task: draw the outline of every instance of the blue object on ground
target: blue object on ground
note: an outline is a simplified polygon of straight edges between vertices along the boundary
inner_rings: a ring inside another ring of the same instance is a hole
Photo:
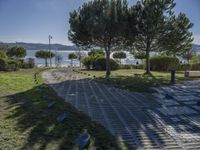
[[[171,95],[167,93],[165,96],[166,99],[173,99],[173,95],[172,97]]]
[[[59,122],[63,122],[66,117],[66,113],[62,113],[64,114],[60,114],[57,118],[58,123]]]
[[[50,108],[57,102],[53,101],[48,103],[48,108]]]
[[[76,139],[76,143],[80,149],[86,148],[85,147],[88,143],[90,139],[90,134],[86,133],[85,133],[81,135]]]

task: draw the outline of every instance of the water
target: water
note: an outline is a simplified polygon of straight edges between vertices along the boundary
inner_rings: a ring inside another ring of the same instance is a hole
[[[79,51],[71,50],[52,50],[52,52],[53,52],[57,55],[61,56],[62,58],[61,62],[60,63],[60,64],[65,65],[69,65],[71,64],[71,60],[68,59],[68,55],[71,53],[75,53]],[[39,65],[43,65],[45,64],[45,60],[43,59],[36,58],[35,55],[36,52],[40,50],[27,50],[27,54],[25,58],[25,59],[28,58],[32,58],[34,59],[36,64]],[[127,58],[122,60],[122,64],[136,64],[136,62],[142,63],[140,62],[142,61],[135,59],[134,59],[133,55],[132,55],[128,52],[126,52],[127,56]],[[80,61],[76,59],[72,61],[74,66],[78,66],[80,62],[78,62]],[[52,64],[55,64],[55,58],[56,57],[52,58]],[[83,53],[86,55],[87,55],[87,51],[80,51]],[[50,61],[48,58],[48,63],[49,65]],[[112,53],[111,56],[112,58]]]
[[[52,50],[52,52],[53,52],[57,55],[61,56],[62,60],[61,60],[60,64],[64,65],[68,65],[71,64],[71,60],[68,59],[68,56],[70,53],[74,53],[78,51],[70,50]],[[45,60],[43,59],[36,58],[35,55],[36,52],[40,50],[27,50],[27,54],[25,58],[25,59],[28,58],[32,58],[34,59],[36,64],[39,65],[43,65],[45,64]],[[80,62],[76,59],[72,61],[74,62],[73,63],[74,65],[78,65],[79,63]],[[54,64],[55,64],[55,57],[51,59],[53,65]],[[50,59],[48,59],[48,64],[50,63]],[[82,51],[85,53],[88,53],[86,52]]]

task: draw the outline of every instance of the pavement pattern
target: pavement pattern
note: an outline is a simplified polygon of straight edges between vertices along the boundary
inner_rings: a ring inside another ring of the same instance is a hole
[[[191,81],[166,87],[154,88],[155,93],[144,93],[132,92],[111,87],[96,82],[74,73],[69,69],[57,69],[44,72],[43,76],[60,97],[64,98],[66,102],[70,103],[79,110],[90,116],[93,120],[98,122],[110,131],[114,135],[118,138],[128,143],[137,149],[145,149],[149,150],[162,149],[179,150],[177,149],[196,150],[200,149],[200,106],[196,105],[199,100],[200,102],[200,81]]]

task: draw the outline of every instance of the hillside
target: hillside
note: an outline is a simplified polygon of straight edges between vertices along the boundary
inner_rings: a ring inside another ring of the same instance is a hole
[[[34,43],[27,43],[21,42],[18,42],[14,43],[4,43],[10,47],[16,46],[16,45],[24,47],[25,49],[32,50],[48,49],[49,49],[49,45],[48,44]],[[51,44],[51,48],[53,49],[60,50],[77,50],[79,49],[75,46],[71,46],[59,44]]]

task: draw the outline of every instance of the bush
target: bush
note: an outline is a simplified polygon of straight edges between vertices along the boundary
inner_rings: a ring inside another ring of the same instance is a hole
[[[151,69],[151,70],[158,71],[169,71],[174,69],[178,69],[179,65],[180,65],[179,60],[179,59],[175,57],[163,56],[157,56],[150,59]]]
[[[0,58],[6,58],[6,56],[4,52],[0,52]]]
[[[20,65],[20,61],[12,60],[8,60],[7,62],[6,71],[15,71],[19,69]]]
[[[190,64],[180,64],[179,66],[179,70],[183,71],[190,70],[192,69],[192,65]]]
[[[6,71],[7,61],[5,59],[1,58],[0,59],[0,71]]]
[[[191,69],[191,70],[195,70],[193,71],[198,70],[196,71],[200,70],[200,63],[194,63],[196,64],[192,64]]]
[[[34,68],[35,66],[35,62],[33,58],[28,58],[27,60],[23,62],[22,68]]]
[[[104,57],[100,57],[96,59],[94,66],[94,70],[106,70],[106,59]],[[110,59],[110,64],[111,70],[114,70],[119,69],[119,64],[115,61],[112,59]]]
[[[98,58],[102,58],[103,56],[100,54],[95,54],[97,55],[92,55],[84,58],[82,61],[83,65],[87,68],[86,69],[90,70],[88,69],[93,69],[95,66],[95,62]]]

